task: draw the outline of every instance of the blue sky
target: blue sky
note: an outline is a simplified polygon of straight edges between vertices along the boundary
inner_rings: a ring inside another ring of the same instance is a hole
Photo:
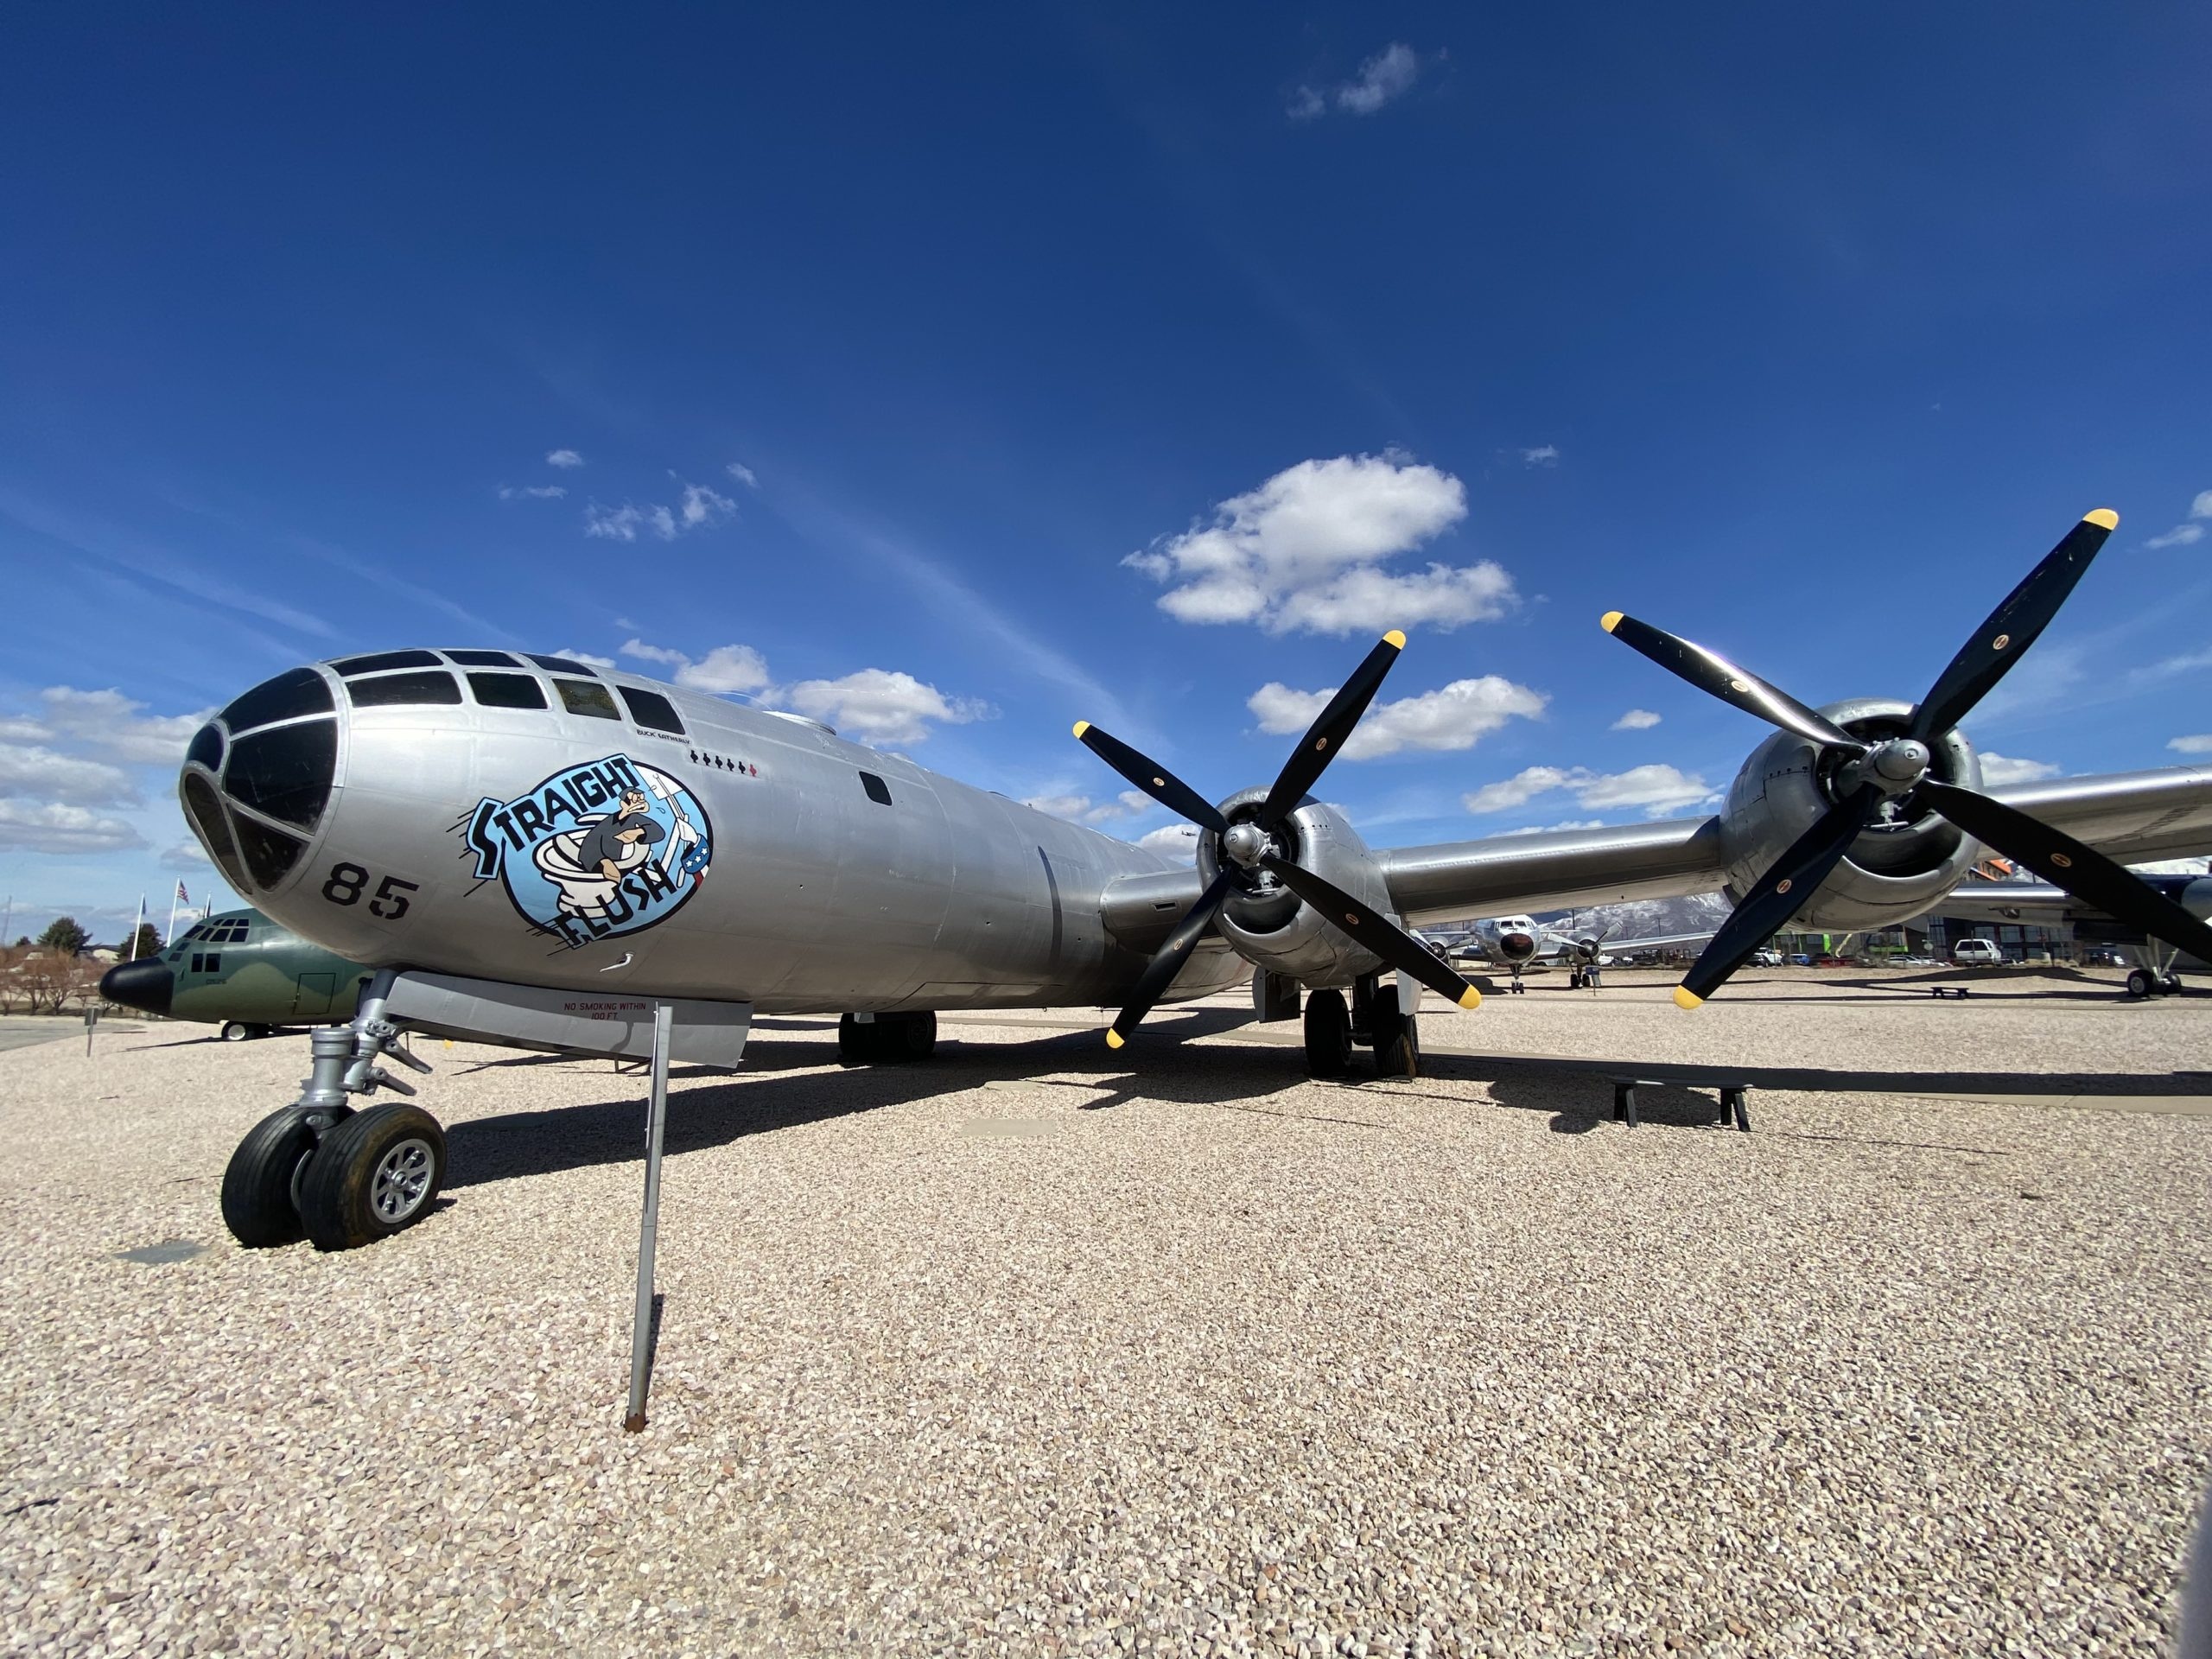
[[[12,76],[0,143],[0,558],[12,579],[0,669],[0,874],[21,931],[62,908],[103,918],[211,879],[174,809],[169,757],[196,714],[294,661],[405,643],[563,646],[811,708],[951,774],[1142,836],[1166,817],[1116,813],[1118,785],[1067,734],[1084,717],[1153,750],[1211,795],[1270,779],[1304,710],[1394,623],[1411,633],[1366,757],[1339,763],[1324,787],[1378,843],[1681,811],[1726,783],[1762,732],[1601,636],[1598,614],[1618,606],[1736,656],[1807,699],[1920,692],[1974,624],[2083,510],[2110,505],[2124,522],[2064,615],[1969,734],[2005,757],[2071,773],[2176,764],[2212,726],[2212,15],[2199,8],[1552,9],[1087,6],[1083,8],[607,10],[16,9],[0,28]]]

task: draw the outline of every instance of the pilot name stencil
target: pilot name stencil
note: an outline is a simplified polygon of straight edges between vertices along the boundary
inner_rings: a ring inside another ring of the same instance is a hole
[[[479,880],[501,879],[511,902],[525,920],[573,948],[643,931],[671,916],[703,882],[712,855],[712,830],[704,806],[677,778],[625,754],[564,768],[509,800],[485,798],[471,815],[463,836],[476,857]]]

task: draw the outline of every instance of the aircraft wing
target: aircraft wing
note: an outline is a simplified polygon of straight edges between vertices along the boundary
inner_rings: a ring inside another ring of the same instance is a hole
[[[1377,851],[1386,881],[1407,925],[1470,915],[1562,909],[1718,890],[1724,873],[1719,817],[1603,829],[1522,835]],[[2212,854],[2212,766],[2183,766],[1993,787],[1984,792],[2126,862]]]
[[[1472,916],[1542,912],[1717,891],[1726,873],[1719,816],[1606,828],[1523,834],[1375,851],[1401,918],[1409,926]],[[1985,792],[2126,862],[2212,854],[2212,766],[2183,766],[1993,787]],[[1116,938],[1131,949],[1153,950],[1200,891],[1197,871],[1191,869],[1120,880],[1106,893],[1103,918]],[[1632,948],[1608,941],[1608,952]]]
[[[1639,938],[1614,939],[1607,938],[1601,941],[1599,950],[1602,954],[1617,957],[1642,951],[1703,944],[1713,938],[1716,929],[1707,929],[1703,931]]]

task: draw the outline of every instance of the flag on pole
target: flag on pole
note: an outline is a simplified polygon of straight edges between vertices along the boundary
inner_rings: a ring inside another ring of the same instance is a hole
[[[184,884],[180,880],[176,886],[175,893],[175,899],[178,903],[189,904],[189,895]]]

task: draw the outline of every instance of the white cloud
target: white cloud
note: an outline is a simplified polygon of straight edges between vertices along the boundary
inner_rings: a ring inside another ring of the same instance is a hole
[[[1555,445],[1547,443],[1541,446],[1522,448],[1520,452],[1524,465],[1532,467],[1556,466],[1560,457],[1560,452]]]
[[[122,769],[99,761],[66,755],[43,747],[0,741],[0,794],[34,795],[42,799],[85,805],[136,805],[142,800],[137,786]]]
[[[754,471],[742,463],[734,461],[728,464],[725,469],[728,474],[750,488],[756,490],[760,487],[758,477]]]
[[[159,861],[166,868],[186,871],[209,867],[211,863],[208,855],[196,840],[188,839],[165,850]]]
[[[582,663],[588,666],[603,670],[613,668],[617,665],[613,659],[579,650],[569,645],[553,654]]]
[[[1603,810],[1637,806],[1655,817],[1704,801],[1714,792],[1700,774],[1683,772],[1671,765],[1650,763],[1615,774],[1599,774],[1581,767],[1532,766],[1509,779],[1484,786],[1463,798],[1468,812],[1481,815],[1516,808],[1541,794],[1569,788],[1583,808]]]
[[[673,667],[676,683],[716,694],[759,692],[771,685],[771,677],[762,654],[748,645],[733,644],[713,647],[703,659],[695,660],[679,651],[650,645],[634,637],[620,646],[620,654]]]
[[[711,487],[684,482],[678,517],[681,527],[687,530],[715,523],[734,514],[736,507],[734,500],[715,491]]]
[[[1157,602],[1167,613],[1191,623],[1252,622],[1277,635],[1294,630],[1335,634],[1428,623],[1446,629],[1502,614],[1516,600],[1511,577],[1492,561],[1458,569],[1433,563],[1424,575],[1392,575],[1380,566],[1435,537],[1466,516],[1465,486],[1452,475],[1391,456],[1344,456],[1304,461],[1215,507],[1211,518],[1122,561],[1156,581],[1176,582]]]
[[[992,711],[982,703],[947,698],[935,688],[904,672],[868,668],[834,679],[803,681],[783,689],[778,697],[798,712],[825,721],[869,746],[923,742],[930,735],[929,722],[960,724],[987,717]]]
[[[620,508],[608,508],[595,501],[587,505],[584,516],[584,532],[587,537],[633,543],[646,531],[661,540],[672,540],[683,532],[722,522],[735,513],[735,501],[707,486],[690,483],[671,474],[682,488],[677,506],[650,503],[641,505],[626,501]]]
[[[584,465],[584,461],[579,453],[572,448],[560,448],[549,452],[545,458],[546,464],[563,469],[576,468]]]
[[[17,799],[0,799],[0,849],[59,855],[95,854],[126,850],[146,845],[142,836],[129,823],[75,805]]]
[[[2177,753],[2187,754],[2212,753],[2212,733],[2180,736],[2170,741],[2166,747]]]
[[[1155,805],[1141,791],[1123,791],[1114,801],[1095,804],[1089,796],[1075,792],[1047,793],[1023,799],[1022,804],[1051,816],[1073,822],[1096,823],[1141,815]]]
[[[1541,715],[1548,700],[1544,695],[1495,675],[1453,682],[1436,690],[1395,702],[1372,703],[1340,753],[1343,760],[1356,760],[1390,754],[1408,748],[1438,751],[1465,751],[1516,716],[1533,719]],[[1337,688],[1303,693],[1271,681],[1247,699],[1264,732],[1279,734],[1301,734],[1326,706]]]
[[[1617,731],[1630,731],[1648,729],[1660,724],[1662,717],[1656,712],[1640,709],[1631,709],[1613,723],[1611,729]]]
[[[2061,768],[2054,764],[2012,758],[1986,751],[1979,755],[1981,779],[1984,785],[1992,786],[2041,780],[2059,775]]]
[[[502,486],[498,493],[499,499],[549,499],[565,498],[567,492],[565,486],[556,485],[518,487]]]
[[[1564,831],[1583,830],[1605,827],[1603,819],[1569,820],[1542,826],[1524,826],[1502,833],[1509,837]]]
[[[1506,780],[1483,786],[1463,798],[1467,811],[1479,815],[1497,812],[1523,805],[1536,796],[1562,786],[1571,780],[1569,772],[1553,766],[1531,766]]]
[[[1196,826],[1186,823],[1175,823],[1151,831],[1138,839],[1135,845],[1169,854],[1185,853],[1194,859],[1199,832]]]
[[[125,696],[114,688],[90,690],[55,685],[40,692],[41,709],[40,715],[0,721],[0,736],[34,741],[60,741],[79,745],[108,760],[125,764],[173,766],[179,764],[192,734],[212,716],[213,710],[168,716],[142,715],[145,703]]]
[[[2188,520],[2161,535],[2149,539],[2145,545],[2152,549],[2162,549],[2172,546],[2193,544],[2203,539],[2208,531],[2208,521],[2212,521],[2212,489],[2198,493],[2193,499],[2188,516]]]
[[[1410,89],[1417,80],[1421,67],[1418,54],[1404,43],[1394,42],[1363,64],[1357,77],[1325,92],[1305,86],[1296,88],[1287,110],[1293,119],[1313,119],[1332,107],[1353,115],[1371,115]]]

